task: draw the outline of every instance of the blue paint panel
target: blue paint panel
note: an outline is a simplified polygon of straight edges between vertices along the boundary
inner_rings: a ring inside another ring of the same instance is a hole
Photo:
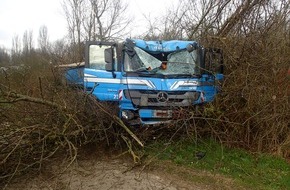
[[[84,68],[72,68],[68,69],[65,73],[65,77],[69,85],[70,84],[83,86],[84,78]]]
[[[138,39],[136,39],[132,41],[134,41],[136,46],[152,53],[157,52],[155,53],[166,52],[172,52],[178,50],[185,49],[188,44],[198,44],[194,41],[182,41],[178,40],[164,41],[146,41]]]
[[[84,73],[84,87],[88,92],[93,94],[98,100],[103,101],[119,101],[118,96],[118,92],[120,88],[121,74],[120,72],[115,72],[117,78],[113,78],[112,72],[110,72],[103,70],[97,70],[93,69],[85,68]]]

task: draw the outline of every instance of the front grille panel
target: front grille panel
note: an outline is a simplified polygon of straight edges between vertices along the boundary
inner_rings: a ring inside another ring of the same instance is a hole
[[[146,107],[162,107],[167,106],[165,107],[178,106],[188,106],[192,105],[192,103],[198,99],[200,95],[200,93],[195,91],[167,91],[137,90],[124,90],[124,95],[127,99],[131,99],[133,103],[135,106]],[[165,97],[162,100],[162,95],[160,95],[160,93],[164,94]],[[161,96],[161,98],[159,97],[157,96]]]

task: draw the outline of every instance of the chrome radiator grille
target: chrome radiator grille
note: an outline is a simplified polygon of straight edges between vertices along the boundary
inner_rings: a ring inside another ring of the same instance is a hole
[[[132,100],[132,101],[135,106],[146,107],[160,107],[164,106],[168,107],[175,106],[188,106],[192,105],[192,103],[198,99],[200,95],[200,93],[195,91],[168,91],[138,90],[124,90],[124,96],[128,99]]]

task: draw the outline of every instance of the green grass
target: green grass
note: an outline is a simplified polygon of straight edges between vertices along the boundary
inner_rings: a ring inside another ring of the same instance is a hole
[[[213,141],[209,140],[205,142],[182,141],[168,145],[165,145],[161,142],[153,144],[148,147],[147,151],[151,156],[158,155],[158,159],[163,160],[169,160],[179,165],[192,168],[209,171],[213,173],[222,174],[232,178],[249,188],[254,189],[290,189],[290,164],[285,161],[284,159],[264,154],[251,154],[243,150],[226,148]],[[206,152],[204,158],[198,159],[195,154],[199,152]]]

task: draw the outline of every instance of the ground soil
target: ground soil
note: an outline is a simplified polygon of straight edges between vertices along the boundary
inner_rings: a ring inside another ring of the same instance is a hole
[[[151,189],[157,190],[161,189],[172,190],[183,190],[191,189],[195,190],[220,189],[245,189],[241,187],[238,187],[232,179],[222,176],[212,174],[208,172],[200,171],[193,169],[182,167],[169,162],[152,160],[145,165],[144,164],[136,165],[129,156],[123,158],[112,156],[100,156],[100,152],[97,151],[91,154],[81,154],[69,167],[67,162],[59,162],[60,158],[54,162],[50,163],[45,166],[43,166],[41,172],[36,175],[25,175],[10,182],[4,189],[11,190],[11,189],[32,190],[59,190],[57,189],[66,190],[94,190],[98,189],[105,190],[114,189],[135,190],[147,190]]]

